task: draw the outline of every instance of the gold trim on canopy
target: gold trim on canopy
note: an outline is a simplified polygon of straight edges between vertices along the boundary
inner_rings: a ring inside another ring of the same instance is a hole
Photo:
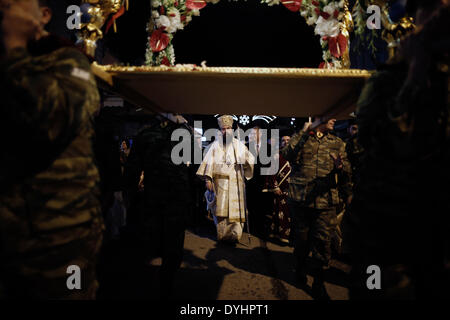
[[[356,69],[327,69],[305,68],[270,68],[248,67],[205,67],[186,65],[179,65],[174,67],[160,66],[156,67],[146,66],[125,66],[99,65],[94,62],[95,67],[111,74],[125,74],[130,73],[134,74],[139,73],[160,74],[165,72],[170,73],[174,72],[179,73],[187,72],[215,74],[233,74],[237,76],[242,75],[250,75],[254,76],[258,75],[275,76],[280,77],[278,76],[290,75],[296,77],[342,77],[356,77],[367,78],[371,75],[371,71]]]

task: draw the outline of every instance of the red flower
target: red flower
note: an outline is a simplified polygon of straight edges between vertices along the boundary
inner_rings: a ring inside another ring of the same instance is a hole
[[[175,1],[174,4],[175,7],[178,7],[179,4],[178,1]]]
[[[297,12],[299,11],[302,4],[302,0],[281,0],[281,3],[288,9],[293,12]]]
[[[164,15],[165,13],[165,8],[162,6],[161,5],[159,12],[160,10],[160,15]]]
[[[187,0],[186,3],[186,7],[189,9],[200,9],[204,8],[207,4],[205,0]]]
[[[320,15],[321,12],[319,8],[315,8],[314,10],[317,15]]]
[[[161,61],[161,65],[171,66],[169,59],[167,57],[163,57],[163,59]]]
[[[319,2],[317,1],[312,1],[312,4],[317,7],[319,6]]]
[[[327,20],[330,16],[331,15],[326,12],[322,12],[324,11],[320,12],[320,16],[321,16],[325,19]]]
[[[336,9],[334,13],[334,17],[337,19],[339,15],[339,10]]]
[[[159,52],[165,49],[168,45],[170,40],[168,35],[161,29],[156,29],[152,34],[150,38],[150,46],[153,52]]]
[[[180,19],[183,23],[186,19],[186,16],[185,15],[181,15],[183,16],[180,16]]]
[[[347,48],[348,42],[346,37],[341,34],[340,34],[336,37],[332,37],[328,38],[328,46],[331,53],[334,57],[339,58],[341,57]]]
[[[319,66],[319,69],[325,69],[326,65],[334,66],[333,65],[333,63],[331,63],[321,62]]]

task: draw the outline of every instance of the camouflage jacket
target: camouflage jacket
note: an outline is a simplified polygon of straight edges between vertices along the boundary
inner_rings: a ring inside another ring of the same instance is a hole
[[[0,87],[2,100],[0,126],[3,137],[7,137],[7,144],[0,156],[0,255],[2,268],[30,274],[53,270],[51,278],[66,277],[65,265],[78,264],[82,269],[87,261],[73,261],[74,257],[80,256],[77,248],[85,246],[84,238],[92,240],[92,252],[96,252],[101,241],[101,231],[103,227],[98,197],[99,174],[95,163],[92,144],[94,135],[93,126],[93,116],[99,106],[99,96],[89,62],[80,51],[69,48],[62,48],[48,54],[33,57],[24,49],[15,49],[0,64]],[[66,253],[58,255],[58,259],[45,259],[46,254],[56,254],[57,250]]]
[[[345,143],[339,138],[331,134],[326,134],[322,138],[318,138],[313,132],[307,133],[301,131],[292,137],[288,145],[280,151],[282,155],[292,165],[292,172],[289,179],[289,199],[300,202],[305,206],[320,209],[324,209],[336,206],[339,202],[339,188],[345,193],[340,197],[347,198],[351,193],[351,186],[350,179],[351,171],[345,149]],[[334,162],[331,153],[341,156],[343,164],[343,169],[337,171],[334,167]]]
[[[172,151],[174,146],[183,142],[171,141],[172,134],[174,130],[178,129],[189,130],[183,125],[166,120],[162,120],[155,116],[148,125],[144,126],[139,132],[133,142],[130,153],[127,160],[125,172],[127,183],[132,190],[137,188],[141,171],[144,171],[144,191],[149,208],[154,207],[163,207],[168,211],[182,213],[188,210],[191,201],[190,188],[191,188],[189,174],[191,169],[185,164],[175,164],[172,160]],[[193,146],[193,140],[188,141],[192,151]]]
[[[446,229],[443,234],[448,235],[448,214],[449,210],[448,187],[444,181],[449,181],[450,111],[448,100],[448,75],[437,72],[429,72],[431,85],[418,86],[416,91],[410,90],[406,96],[408,100],[403,102],[409,109],[404,115],[394,117],[393,112],[400,101],[398,97],[407,77],[408,67],[404,64],[393,64],[385,66],[371,76],[366,84],[358,101],[357,120],[359,127],[358,141],[365,150],[360,169],[360,183],[355,185],[353,203],[354,209],[352,214],[348,216],[354,238],[352,242],[353,251],[360,247],[363,252],[368,249],[361,244],[382,250],[384,257],[397,260],[404,254],[416,255],[418,243],[426,249],[424,239],[438,239],[439,233],[433,223]],[[425,214],[431,207],[433,212],[429,219]]]

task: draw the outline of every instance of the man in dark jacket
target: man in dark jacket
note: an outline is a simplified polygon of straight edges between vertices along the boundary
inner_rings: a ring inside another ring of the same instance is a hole
[[[148,125],[142,128],[134,140],[126,165],[126,175],[130,188],[137,189],[142,171],[144,178],[143,186],[144,192],[144,202],[139,219],[140,227],[140,241],[146,242],[141,245],[145,250],[143,258],[162,257],[162,265],[160,271],[160,289],[161,298],[168,298],[172,292],[174,277],[182,262],[185,231],[191,203],[192,202],[189,169],[186,164],[175,164],[171,158],[172,150],[176,143],[171,140],[172,133],[177,129],[188,130],[184,124],[185,120],[179,116],[171,117],[174,121],[169,120],[161,115],[155,115]]]

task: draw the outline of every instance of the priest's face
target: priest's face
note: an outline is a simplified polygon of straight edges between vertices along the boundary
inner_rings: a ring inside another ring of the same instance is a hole
[[[231,142],[232,140],[233,134],[232,127],[230,126],[223,126],[221,129],[222,139],[223,137],[223,142],[226,143],[226,144]]]
[[[222,134],[224,137],[227,133],[228,132],[229,132],[233,129],[229,126],[223,126],[221,129]]]

